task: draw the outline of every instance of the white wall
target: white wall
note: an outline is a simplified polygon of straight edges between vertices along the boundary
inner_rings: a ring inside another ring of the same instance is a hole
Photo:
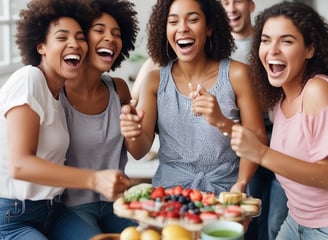
[[[319,14],[323,16],[326,20],[327,22],[328,20],[328,1],[326,0],[313,0],[313,7],[317,10]]]
[[[139,26],[140,30],[138,34],[137,40],[136,43],[136,48],[134,52],[130,53],[130,57],[133,53],[138,53],[142,54],[147,55],[146,45],[147,41],[147,38],[146,27],[152,8],[153,5],[155,4],[156,0],[130,0],[136,5],[136,9],[138,13]],[[138,71],[138,66],[133,66],[135,65],[128,61],[124,61],[122,64],[120,69],[115,70],[111,75],[121,77],[127,81],[131,84],[133,84],[128,81],[129,76],[132,75],[136,74],[137,69]]]

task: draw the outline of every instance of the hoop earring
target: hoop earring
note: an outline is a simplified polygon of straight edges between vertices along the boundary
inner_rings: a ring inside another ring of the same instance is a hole
[[[169,52],[169,44],[167,39],[166,44],[166,53],[169,61],[170,60],[171,60]]]
[[[212,52],[213,50],[212,40],[211,39],[209,35],[208,39],[209,45],[209,52]]]
[[[174,55],[171,59],[169,46],[168,39],[166,42],[166,54],[168,58],[169,61],[173,60],[173,61],[177,60],[178,57],[176,55],[172,49],[171,52],[173,52]]]

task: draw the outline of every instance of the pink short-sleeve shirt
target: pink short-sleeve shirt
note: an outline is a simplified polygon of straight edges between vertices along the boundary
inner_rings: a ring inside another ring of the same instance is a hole
[[[299,111],[292,117],[286,118],[278,103],[274,110],[274,123],[271,140],[270,144],[271,148],[301,160],[308,162],[314,163],[325,158],[328,154],[328,107],[324,108],[320,113],[314,116],[305,115],[302,110],[302,106],[299,107]],[[296,182],[284,177],[277,175],[277,177],[285,191],[288,199],[288,207],[291,215],[297,223],[307,227],[313,228],[328,227],[328,190],[304,185]],[[322,75],[317,75],[322,78],[328,81],[328,76]],[[328,172],[327,179],[322,179],[322,181],[328,181]],[[303,94],[298,97],[302,98]]]

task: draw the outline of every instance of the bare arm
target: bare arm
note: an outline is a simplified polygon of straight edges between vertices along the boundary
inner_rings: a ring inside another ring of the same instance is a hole
[[[94,190],[105,195],[107,198],[112,199],[119,193],[123,192],[130,182],[120,171],[106,170],[96,172],[91,170],[82,169],[65,166],[50,162],[48,160],[39,158],[36,154],[37,150],[39,133],[39,117],[28,105],[24,105],[13,108],[7,112],[6,117],[8,124],[8,136],[9,158],[9,163],[11,174],[13,178],[50,186],[86,189]],[[117,183],[113,185],[113,181]]]
[[[145,79],[140,87],[140,92],[138,102],[136,108],[132,106],[123,106],[120,118],[121,120],[121,131],[125,138],[126,145],[128,150],[132,155],[135,159],[139,159],[149,152],[153,142],[155,134],[155,129],[157,118],[157,91],[159,83],[160,74],[158,69],[149,73]]]
[[[138,100],[139,96],[140,88],[142,86],[142,82],[145,81],[145,77],[146,78],[148,73],[154,70],[158,70],[159,68],[159,66],[154,63],[151,58],[148,58],[143,64],[138,72],[137,76],[132,88],[131,93],[133,99]]]
[[[246,128],[237,125],[233,127],[231,143],[233,148],[239,156],[246,158],[251,161],[259,164],[267,168],[280,175],[302,184],[310,186],[328,189],[328,182],[327,178],[328,168],[328,156],[326,156],[313,163],[304,161],[274,150],[269,148],[257,139],[253,132]],[[328,106],[328,83],[322,80],[317,81],[313,81],[305,87],[303,98],[303,110],[305,114],[315,115],[317,114]]]
[[[240,110],[241,120],[241,124],[247,128],[253,131],[263,144],[267,144],[267,138],[265,129],[264,125],[263,116],[253,90],[250,77],[249,69],[247,65],[234,61],[232,61],[230,69],[230,77],[234,91],[235,91],[237,104]],[[246,186],[254,174],[257,168],[257,164],[248,161],[242,157],[240,160],[240,165],[238,178],[237,183],[234,187],[238,186],[238,185],[242,186],[241,190],[244,191]]]

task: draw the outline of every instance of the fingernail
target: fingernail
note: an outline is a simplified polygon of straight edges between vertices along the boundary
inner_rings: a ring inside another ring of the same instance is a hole
[[[130,102],[133,106],[136,102],[136,100],[135,99],[131,99]]]

